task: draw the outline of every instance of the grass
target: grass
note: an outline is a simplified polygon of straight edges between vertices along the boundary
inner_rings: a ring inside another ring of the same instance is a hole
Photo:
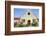
[[[17,24],[16,27],[26,27],[26,25],[22,24]]]
[[[38,26],[38,24],[33,24],[33,22],[31,26],[31,24],[29,25],[30,24],[23,25],[25,24],[17,24],[16,27],[23,27],[34,26]]]

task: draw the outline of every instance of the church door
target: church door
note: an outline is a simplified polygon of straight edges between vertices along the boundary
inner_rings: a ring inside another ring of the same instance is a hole
[[[28,24],[32,24],[30,22],[32,21],[28,20],[27,23]]]

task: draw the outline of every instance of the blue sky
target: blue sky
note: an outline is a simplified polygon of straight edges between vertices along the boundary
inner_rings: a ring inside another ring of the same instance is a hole
[[[14,8],[14,16],[20,17],[22,14],[27,12],[27,9],[22,8]],[[29,10],[35,15],[38,17],[39,15],[39,9],[28,9]]]

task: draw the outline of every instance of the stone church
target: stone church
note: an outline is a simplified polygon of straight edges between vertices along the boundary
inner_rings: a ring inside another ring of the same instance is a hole
[[[37,16],[35,16],[32,12],[28,11],[22,15],[20,19],[24,21],[23,24],[29,24],[33,22],[33,19],[36,19],[37,22]]]
[[[21,18],[17,18],[13,19],[16,21],[14,22],[25,24],[29,24],[33,23],[33,19],[35,19],[35,21],[39,21],[37,20],[37,16],[32,13],[31,11],[28,11],[26,12],[19,17]]]

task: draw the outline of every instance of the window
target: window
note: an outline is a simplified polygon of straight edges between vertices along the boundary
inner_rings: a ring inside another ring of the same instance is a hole
[[[28,12],[28,15],[30,15],[30,12]]]
[[[25,22],[25,19],[22,19],[23,22]]]

